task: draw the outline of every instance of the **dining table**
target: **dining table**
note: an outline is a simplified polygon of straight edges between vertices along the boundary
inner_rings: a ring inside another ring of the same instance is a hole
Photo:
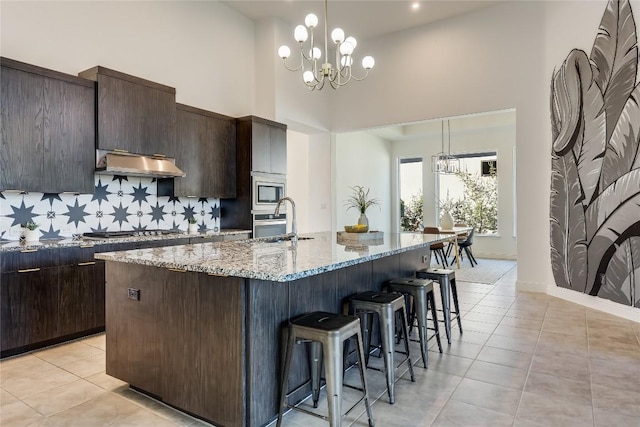
[[[454,226],[453,228],[447,229],[441,227],[437,227],[440,234],[450,234],[451,236],[448,240],[449,242],[453,242],[454,245],[457,268],[460,269],[461,265],[459,256],[458,237],[469,234],[474,227],[468,226]]]

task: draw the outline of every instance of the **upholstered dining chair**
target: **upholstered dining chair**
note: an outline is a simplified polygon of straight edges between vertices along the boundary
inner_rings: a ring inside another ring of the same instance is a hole
[[[444,242],[435,243],[430,245],[430,249],[434,255],[437,263],[445,267],[449,265],[447,262],[447,256],[444,249],[446,244]],[[423,234],[440,234],[440,230],[436,227],[424,227]]]

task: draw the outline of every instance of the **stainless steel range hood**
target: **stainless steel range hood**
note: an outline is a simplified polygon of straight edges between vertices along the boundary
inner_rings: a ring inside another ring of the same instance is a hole
[[[97,150],[96,155],[96,172],[103,174],[118,175],[153,177],[183,177],[187,175],[174,164],[176,159],[156,156],[148,156],[128,153],[103,150]]]

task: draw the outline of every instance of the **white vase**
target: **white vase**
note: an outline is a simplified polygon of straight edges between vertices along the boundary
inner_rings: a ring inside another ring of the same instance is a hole
[[[368,228],[369,224],[368,219],[365,213],[361,213],[361,214],[358,220],[358,224],[361,225],[366,225]]]
[[[36,230],[30,230],[25,228],[24,231],[25,242],[35,242],[39,240],[40,234],[39,230],[35,229]]]
[[[453,224],[454,224],[453,218],[449,212],[445,210],[441,217],[440,224],[441,228],[445,230],[450,230],[453,228]]]
[[[188,226],[188,233],[191,234],[197,234],[198,232],[198,224],[191,224],[191,222]]]

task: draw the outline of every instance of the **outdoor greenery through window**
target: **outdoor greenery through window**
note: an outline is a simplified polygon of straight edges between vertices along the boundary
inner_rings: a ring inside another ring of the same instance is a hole
[[[439,174],[436,182],[439,198],[438,217],[441,217],[445,210],[451,214],[455,223],[462,223],[475,228],[477,234],[496,234],[498,229],[498,198],[497,175],[497,159],[496,152],[459,155],[455,155],[460,161],[460,170],[457,174],[445,175]]]
[[[446,209],[452,216],[455,223],[462,223],[475,227],[477,234],[496,234],[498,226],[497,156],[495,152],[471,154],[455,155],[460,161],[460,172],[449,175],[438,174],[436,181],[436,197],[439,201],[436,214],[439,219]],[[401,159],[400,166],[401,198],[400,202],[401,226],[401,231],[421,231],[423,223],[422,158]]]

